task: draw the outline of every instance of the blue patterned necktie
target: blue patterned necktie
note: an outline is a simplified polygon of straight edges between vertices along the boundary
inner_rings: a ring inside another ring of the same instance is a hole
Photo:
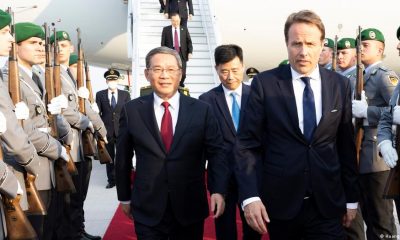
[[[308,142],[311,142],[315,128],[316,128],[316,115],[315,104],[314,95],[310,85],[310,77],[301,77],[301,79],[305,84],[306,85],[304,89],[303,96],[303,117],[304,129],[303,133]]]
[[[111,108],[114,109],[115,109],[116,105],[116,101],[115,97],[114,92],[112,92],[111,103]]]
[[[240,109],[237,101],[236,100],[235,93],[231,93],[230,95],[232,98],[232,119],[234,124],[235,130],[237,130],[239,125],[240,113]]]

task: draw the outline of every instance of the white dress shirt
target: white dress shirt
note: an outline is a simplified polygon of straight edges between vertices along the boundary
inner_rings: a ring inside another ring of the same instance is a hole
[[[109,89],[108,90],[108,98],[110,106],[111,106],[111,102],[112,94],[113,91]],[[116,105],[118,102],[118,89],[115,89],[114,94]]]
[[[172,34],[173,40],[172,38],[173,42],[173,46],[175,43],[175,29],[177,30],[178,38],[179,48],[180,46],[180,27],[179,25],[176,29],[175,27],[171,25],[172,27]]]
[[[180,95],[177,91],[174,96],[168,100],[169,105],[170,103],[169,109],[171,114],[172,120],[173,129],[173,133],[175,133],[175,127],[178,119]],[[154,93],[153,92],[154,98],[154,110],[157,123],[159,129],[161,132],[161,124],[163,115],[165,110],[162,104],[165,101],[162,99]]]
[[[230,90],[225,87],[222,84],[222,86],[224,93],[225,97],[229,110],[229,111],[232,117],[232,106],[233,100],[231,94],[232,93],[234,93],[235,97],[236,100],[238,104],[240,109],[241,109],[242,90],[242,84],[240,84],[238,88],[234,90]]]

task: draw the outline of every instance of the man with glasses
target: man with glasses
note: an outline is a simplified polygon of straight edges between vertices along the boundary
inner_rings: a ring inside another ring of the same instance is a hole
[[[208,160],[208,188],[211,194],[211,209],[216,219],[223,213],[225,205],[223,195],[226,191],[228,175],[228,169],[225,159],[224,145],[218,124],[209,105],[193,98],[184,95],[178,92],[178,88],[181,76],[181,60],[177,52],[166,47],[159,47],[150,51],[146,57],[146,68],[144,72],[155,93],[132,100],[125,105],[121,112],[119,136],[117,140],[116,173],[116,182],[118,198],[121,202],[122,210],[127,216],[135,221],[135,229],[138,239],[203,239],[204,220],[209,214],[207,199],[205,179],[205,161]],[[136,153],[136,171],[132,189],[131,184],[132,157]]]

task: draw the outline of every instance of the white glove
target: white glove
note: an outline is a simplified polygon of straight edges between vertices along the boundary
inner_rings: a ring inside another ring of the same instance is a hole
[[[87,128],[93,133],[95,132],[94,129],[94,128],[93,124],[90,120]]]
[[[395,149],[392,145],[392,142],[389,140],[383,140],[378,146],[379,149],[381,153],[386,164],[391,168],[395,167],[397,163],[398,157],[397,153]]]
[[[61,156],[60,157],[67,162],[69,161],[69,155],[68,155],[65,147],[63,145],[62,147]]]
[[[400,123],[400,106],[395,106],[393,109],[393,124],[395,124],[399,125]]]
[[[6,124],[7,122],[5,117],[3,113],[1,111],[0,113],[0,134],[2,134],[7,130],[7,126]]]
[[[17,190],[17,194],[19,195],[23,195],[23,190],[21,184],[20,185],[19,181],[17,181],[18,186]]]
[[[98,106],[96,102],[95,102],[91,104],[91,106],[94,112],[95,111],[97,113],[101,112],[100,111]]]
[[[27,120],[29,117],[29,109],[25,103],[23,102],[18,102],[15,107],[15,111],[16,117],[18,120]]]
[[[62,109],[64,109],[68,108],[68,101],[66,97],[64,97],[66,96],[62,94],[58,96],[53,98],[51,101],[51,103],[58,102],[60,105]]]
[[[89,90],[85,87],[80,87],[78,90],[78,96],[82,98],[87,99],[89,98]]]
[[[61,114],[61,110],[62,110],[60,103],[57,101],[52,102],[47,105],[48,112],[50,112],[52,116],[53,115]]]
[[[367,118],[367,113],[368,105],[366,101],[365,91],[363,89],[361,96],[361,100],[353,100],[352,103],[352,109],[353,117],[360,118]]]

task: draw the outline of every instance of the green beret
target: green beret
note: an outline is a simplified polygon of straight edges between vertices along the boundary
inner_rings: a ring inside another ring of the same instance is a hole
[[[373,28],[369,28],[364,30],[361,32],[361,41],[370,40],[374,40],[379,41],[383,43],[385,43],[385,40],[383,34],[377,29]]]
[[[337,43],[337,49],[340,50],[345,49],[349,49],[356,48],[356,43],[355,39],[351,38],[344,38],[340,39]]]
[[[23,22],[21,23],[16,23],[15,26],[15,39],[17,43],[24,41],[32,37],[37,37],[43,39],[45,38],[45,34],[41,26],[28,22]]]
[[[397,37],[399,41],[400,39],[400,25],[399,28],[397,30]]]
[[[334,48],[334,42],[333,40],[329,38],[325,38],[324,41],[324,47],[328,47],[332,49]]]
[[[120,73],[116,70],[114,69],[110,69],[104,73],[104,78],[107,80],[116,80],[120,77]]]
[[[288,65],[289,64],[289,60],[287,59],[284,60],[279,63],[279,66],[284,65]]]
[[[69,34],[65,31],[57,31],[56,33],[57,41],[61,41],[66,40],[71,41]],[[55,34],[51,35],[50,40],[51,43],[54,43],[54,35]]]
[[[78,56],[75,54],[71,54],[69,58],[69,66],[70,66],[77,63],[78,60]]]
[[[11,20],[11,15],[8,13],[1,10],[0,11],[0,29],[2,29],[6,26],[10,24]]]

